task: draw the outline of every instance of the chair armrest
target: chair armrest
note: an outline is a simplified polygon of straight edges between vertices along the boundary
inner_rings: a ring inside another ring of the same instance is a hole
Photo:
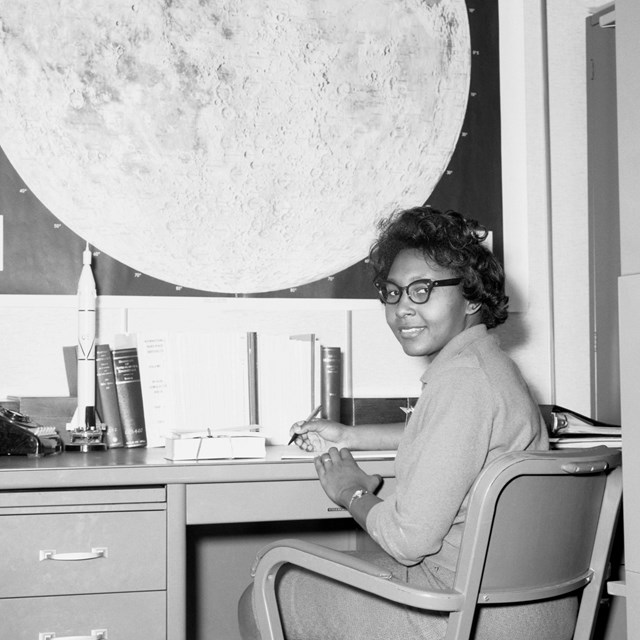
[[[291,564],[398,603],[422,609],[449,612],[459,610],[463,601],[463,595],[455,590],[428,591],[411,586],[405,582],[394,579],[390,572],[360,558],[312,543],[298,540],[282,540],[266,546],[260,551],[252,569],[256,588],[274,582],[275,575],[284,564]]]
[[[269,551],[281,547],[295,549],[323,558],[342,565],[354,568],[367,574],[381,578],[388,579],[392,578],[391,572],[359,558],[330,548],[296,539],[282,539],[265,546],[259,550],[251,568],[251,576],[254,578],[258,564]]]

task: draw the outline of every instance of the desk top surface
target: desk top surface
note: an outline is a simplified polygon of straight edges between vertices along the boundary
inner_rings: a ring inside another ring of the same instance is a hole
[[[282,455],[291,448],[283,446],[267,447],[266,458],[250,459],[191,461],[172,461],[164,458],[164,448],[111,449],[107,451],[86,453],[70,452],[36,458],[17,456],[0,457],[0,490],[102,486],[184,484],[235,482],[257,482],[316,479],[317,475],[312,460],[282,460]],[[393,477],[394,463],[391,459],[359,462],[366,472],[379,474],[385,477]]]

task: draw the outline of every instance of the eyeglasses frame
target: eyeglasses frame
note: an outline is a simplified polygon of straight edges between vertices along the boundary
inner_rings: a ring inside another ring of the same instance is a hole
[[[374,283],[378,291],[381,302],[385,304],[395,305],[400,303],[403,294],[406,294],[410,301],[418,305],[426,304],[429,300],[433,289],[437,287],[454,286],[463,281],[462,277],[437,280],[432,280],[427,278],[415,280],[403,287],[392,281],[388,280],[378,280]],[[412,298],[409,292],[409,288],[418,283],[425,283],[428,290],[427,298],[422,302],[417,301]],[[388,302],[384,297],[381,286],[388,283],[394,285],[400,292],[400,296],[396,302]]]

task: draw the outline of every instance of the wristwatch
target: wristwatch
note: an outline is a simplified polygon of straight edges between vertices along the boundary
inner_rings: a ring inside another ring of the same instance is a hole
[[[365,495],[369,493],[369,491],[365,489],[359,489],[354,492],[354,493],[351,498],[348,505],[348,510],[350,510],[352,506],[353,502],[361,498]]]

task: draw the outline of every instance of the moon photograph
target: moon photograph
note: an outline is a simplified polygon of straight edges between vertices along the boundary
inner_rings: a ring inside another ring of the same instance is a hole
[[[0,113],[0,147],[31,192],[56,217],[96,249],[151,277],[205,291],[255,293],[305,285],[364,260],[375,233],[375,222],[395,210],[424,202],[444,173],[459,138],[467,106],[471,68],[469,25],[465,0],[324,0],[320,2],[293,0],[226,0],[210,1],[105,0],[89,5],[79,0],[11,0],[0,7]]]

